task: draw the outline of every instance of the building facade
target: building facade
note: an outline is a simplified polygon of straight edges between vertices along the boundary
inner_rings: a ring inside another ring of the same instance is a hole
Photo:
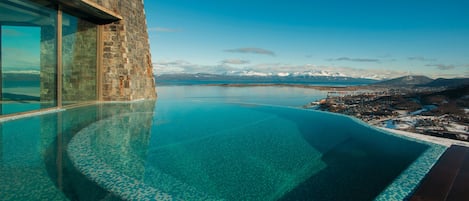
[[[143,1],[139,0],[2,0],[0,4],[0,43],[1,105],[0,112],[2,116],[34,111],[59,108],[100,101],[128,101],[144,99],[156,99],[156,94]]]

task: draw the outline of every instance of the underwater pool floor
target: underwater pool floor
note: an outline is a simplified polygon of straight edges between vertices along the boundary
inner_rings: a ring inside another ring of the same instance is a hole
[[[446,147],[403,137],[379,131],[354,119],[340,115],[283,107],[243,104],[210,103],[196,102],[175,103],[163,102],[152,112],[139,111],[119,114],[94,122],[78,132],[68,144],[67,153],[76,169],[98,185],[124,199],[131,200],[345,200],[402,200],[408,197],[444,151]],[[148,116],[152,117],[148,124]]]

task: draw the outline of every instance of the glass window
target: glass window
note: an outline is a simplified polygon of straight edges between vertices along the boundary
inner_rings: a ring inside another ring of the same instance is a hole
[[[9,114],[57,106],[56,85],[57,54],[56,47],[57,40],[56,33],[56,25],[57,11],[48,7],[47,3],[40,5],[29,2],[14,0],[5,0],[0,2],[0,36],[1,40],[0,44],[1,48],[0,55],[1,59],[0,66],[1,81],[0,92],[0,114]]]
[[[97,100],[97,94],[96,90],[97,86],[97,36],[97,25],[87,21],[64,13],[62,16],[62,66],[63,70],[62,79],[63,80],[62,87],[62,101],[63,105],[72,104],[89,101],[93,101]]]

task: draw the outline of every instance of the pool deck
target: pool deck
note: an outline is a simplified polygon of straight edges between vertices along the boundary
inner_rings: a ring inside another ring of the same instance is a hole
[[[460,200],[465,201],[469,200],[469,143],[462,141],[431,136],[385,128],[377,127],[379,129],[416,139],[425,141],[449,147],[443,154],[421,182],[413,194],[407,199],[410,201],[458,201]]]
[[[453,145],[447,149],[423,180],[415,192],[409,199],[411,201],[436,201],[469,200],[469,147]]]
[[[453,145],[457,145],[467,147],[469,147],[469,142],[451,139],[426,135],[404,131],[386,128],[380,127],[374,127],[380,130],[381,130],[403,136],[428,142],[441,145],[444,146],[449,147]]]

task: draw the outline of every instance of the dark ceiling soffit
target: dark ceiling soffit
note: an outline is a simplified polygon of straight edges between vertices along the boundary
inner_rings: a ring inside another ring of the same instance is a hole
[[[92,2],[88,0],[56,0],[61,6],[62,10],[66,12],[76,16],[98,24],[107,24],[124,19],[120,15],[96,3]]]

